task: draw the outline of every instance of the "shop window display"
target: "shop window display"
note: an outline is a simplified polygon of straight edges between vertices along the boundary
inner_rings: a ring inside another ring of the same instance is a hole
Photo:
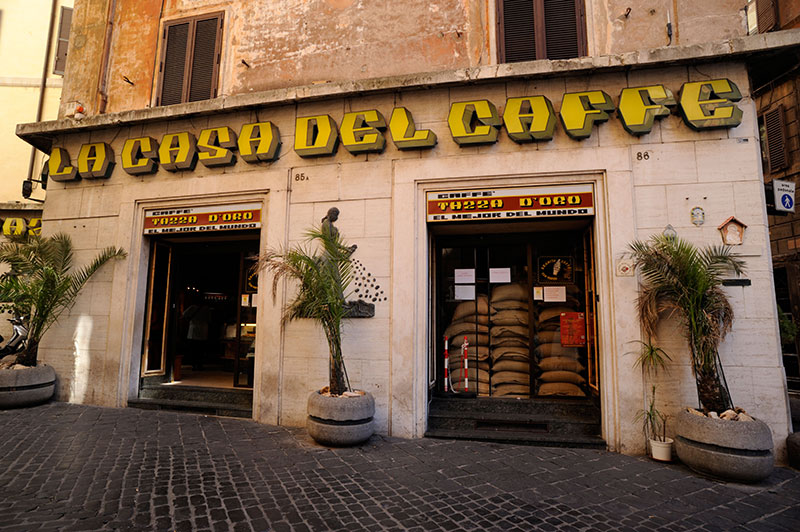
[[[437,391],[479,397],[518,398],[547,397],[586,397],[592,393],[589,381],[588,367],[593,348],[591,336],[593,313],[587,306],[586,286],[592,282],[589,272],[591,265],[584,231],[573,230],[494,235],[439,237],[436,248]],[[444,379],[446,360],[448,378]]]

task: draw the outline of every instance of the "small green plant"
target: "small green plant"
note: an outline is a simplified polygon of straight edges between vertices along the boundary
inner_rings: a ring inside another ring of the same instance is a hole
[[[652,385],[649,404],[647,410],[640,410],[635,417],[635,421],[643,423],[643,432],[646,438],[662,442],[666,442],[666,434],[667,416],[661,413],[655,406],[656,385]]]
[[[640,349],[636,360],[633,366],[641,368],[644,373],[648,376],[653,377],[658,371],[663,370],[668,372],[667,362],[672,360],[670,356],[661,348],[653,345],[651,338],[646,341],[634,341],[640,345]]]
[[[791,315],[786,313],[778,306],[778,312],[781,344],[785,346],[790,346],[794,343],[797,336],[798,328],[794,322]]]

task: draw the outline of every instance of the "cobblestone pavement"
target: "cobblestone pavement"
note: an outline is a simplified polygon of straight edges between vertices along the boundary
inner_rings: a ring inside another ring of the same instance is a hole
[[[765,483],[753,486],[717,482],[695,476],[679,465],[662,465],[649,460],[598,451],[424,439],[416,440],[376,437],[357,449],[329,449],[313,444],[302,430],[261,425],[249,421],[176,413],[103,408],[54,403],[40,407],[0,412],[0,531],[77,530],[391,530],[570,531],[719,530],[800,531],[800,472],[779,467]]]

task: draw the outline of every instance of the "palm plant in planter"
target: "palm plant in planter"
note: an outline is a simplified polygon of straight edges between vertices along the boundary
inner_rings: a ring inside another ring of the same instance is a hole
[[[700,403],[706,411],[743,419],[743,423],[705,417],[701,412],[690,413],[684,409],[676,418],[676,452],[683,462],[701,472],[729,479],[754,481],[769,476],[774,462],[771,433],[766,424],[735,412],[718,354],[719,345],[731,329],[734,315],[730,302],[722,289],[723,275],[744,273],[744,262],[726,246],[709,246],[699,249],[689,242],[673,236],[655,235],[647,241],[634,241],[630,246],[635,265],[641,276],[642,283],[637,303],[640,322],[647,338],[655,337],[657,326],[663,316],[677,316],[685,335],[689,350]]]
[[[58,319],[64,311],[72,307],[80,291],[96,271],[110,260],[125,257],[126,253],[118,248],[108,247],[96,256],[89,265],[73,271],[73,248],[71,238],[63,233],[47,237],[29,233],[25,236],[13,238],[0,246],[0,261],[9,265],[10,269],[0,277],[0,300],[3,310],[25,319],[28,331],[26,346],[16,357],[16,364],[36,369],[39,343],[45,333]],[[17,381],[27,375],[15,370],[14,377]],[[55,375],[51,368],[46,368],[52,376],[54,382]],[[26,386],[17,382],[17,388]]]
[[[631,244],[635,266],[641,274],[643,283],[637,301],[640,321],[647,337],[655,336],[657,326],[664,313],[678,317],[685,332],[701,405],[709,410],[721,412],[733,406],[718,357],[718,347],[731,328],[734,316],[733,310],[722,288],[723,275],[734,273],[738,275],[744,272],[744,263],[726,246],[709,246],[701,250],[681,238],[657,235],[646,242],[636,241]]]
[[[325,334],[329,352],[329,387],[311,393],[308,404],[309,414],[307,425],[312,438],[322,443],[332,445],[347,445],[363,442],[373,434],[372,417],[374,413],[374,399],[367,392],[355,392],[351,389],[344,363],[342,349],[342,326],[350,311],[347,301],[354,273],[351,256],[355,248],[345,244],[332,222],[337,218],[324,219],[322,226],[307,231],[307,243],[284,250],[268,250],[260,260],[258,267],[271,273],[273,278],[273,297],[275,297],[280,281],[286,279],[297,281],[298,291],[284,310],[284,322],[300,319],[311,319],[321,326]]]

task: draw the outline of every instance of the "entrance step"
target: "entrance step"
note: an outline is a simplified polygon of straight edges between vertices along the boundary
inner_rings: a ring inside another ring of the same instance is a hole
[[[590,399],[552,399],[548,398],[527,400],[496,398],[480,398],[470,399],[446,397],[437,397],[432,400],[429,411],[427,437],[447,438],[520,443],[536,445],[599,448],[603,449],[607,446],[600,436],[600,411]]]
[[[252,401],[253,393],[251,389],[215,388],[196,386],[159,384],[147,384],[142,386],[138,398],[129,400],[128,405],[135,408],[152,409],[176,410],[222,416],[252,418]]]
[[[253,394],[252,389],[222,388],[216,388],[199,386],[161,384],[144,384],[141,389],[139,395],[139,399],[159,399],[185,401],[193,401],[225,404],[233,406],[251,408]]]
[[[147,410],[159,410],[178,411],[228,417],[246,418],[248,419],[252,418],[252,408],[220,403],[216,403],[200,401],[190,401],[159,399],[131,399],[127,402],[129,407]]]

